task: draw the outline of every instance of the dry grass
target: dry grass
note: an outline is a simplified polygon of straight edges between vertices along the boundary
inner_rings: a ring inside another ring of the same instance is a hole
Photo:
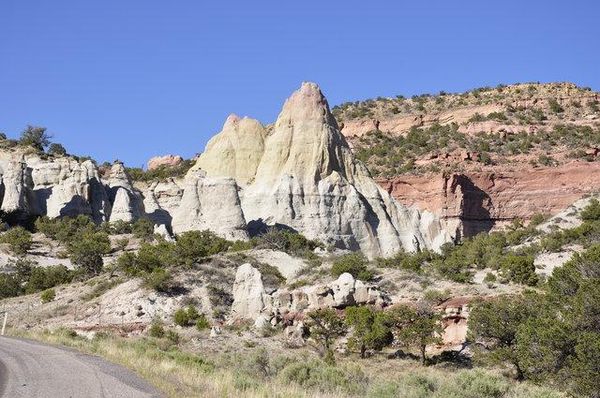
[[[65,345],[90,354],[97,355],[124,366],[134,371],[170,397],[324,397],[431,398],[563,398],[567,396],[550,389],[512,381],[497,372],[480,369],[460,369],[449,364],[425,368],[410,360],[388,360],[381,356],[359,361],[353,356],[340,358],[337,366],[330,366],[313,357],[300,355],[290,356],[269,354],[266,350],[258,348],[252,353],[206,358],[201,355],[181,351],[175,344],[165,339],[135,338],[123,338],[101,335],[91,339],[84,338],[65,328],[53,331],[12,333],[53,344]]]

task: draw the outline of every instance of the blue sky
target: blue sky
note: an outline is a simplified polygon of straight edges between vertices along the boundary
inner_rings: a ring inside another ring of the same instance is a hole
[[[275,1],[109,0],[97,1],[65,0],[0,0],[0,130],[14,137],[28,124],[43,125],[73,154],[90,155],[100,161],[121,159],[131,166],[141,166],[153,154],[176,153],[188,157],[203,150],[206,141],[220,129],[228,113],[252,116],[266,123],[275,120],[283,101],[304,80],[319,82],[331,104],[379,96],[410,95],[428,92],[460,91],[481,86],[530,81],[571,81],[600,91],[600,3],[594,0],[498,1],[312,1]]]

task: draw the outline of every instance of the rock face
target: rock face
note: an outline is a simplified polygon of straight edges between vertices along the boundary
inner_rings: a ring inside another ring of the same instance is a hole
[[[268,136],[257,121],[231,116],[226,122],[222,132],[212,139],[194,168],[206,171],[208,177],[232,177],[240,187],[241,206],[251,234],[272,225],[283,225],[296,230],[311,238],[352,250],[361,250],[370,257],[391,255],[401,249],[437,248],[452,238],[435,217],[400,205],[371,178],[366,168],[354,158],[329,109],[327,102],[317,85],[305,82],[286,102]],[[184,230],[190,227],[177,225],[174,219],[174,230]]]
[[[224,124],[223,131],[211,139],[205,150],[183,180],[175,179],[154,183],[139,190],[135,188],[122,163],[114,163],[103,182],[97,168],[91,161],[79,162],[71,157],[43,158],[38,155],[0,154],[0,173],[2,177],[2,210],[9,211],[19,210],[25,214],[55,217],[89,214],[97,221],[133,221],[143,216],[153,220],[162,234],[208,229],[225,238],[234,240],[243,239],[270,226],[291,228],[313,239],[345,249],[360,250],[370,257],[394,255],[398,250],[436,249],[453,238],[433,213],[403,206],[373,180],[364,165],[355,159],[330,110],[326,100],[316,84],[305,83],[286,101],[275,124],[266,128],[255,120],[231,115]],[[177,157],[167,156],[153,161],[149,168],[178,162]]]
[[[418,207],[438,214],[449,225],[459,229],[458,236],[472,236],[480,232],[499,227],[516,219],[528,220],[533,214],[554,214],[570,205],[584,195],[594,193],[600,183],[600,163],[588,162],[575,161],[567,164],[552,167],[518,170],[507,170],[495,172],[470,172],[445,175],[441,174],[429,174],[422,176],[405,175],[388,180],[377,181],[400,202]]]
[[[123,163],[117,162],[112,165],[108,182],[109,196],[112,204],[112,209],[109,220],[110,222],[121,221],[129,222],[134,221],[142,215],[143,211],[141,207],[141,199],[135,191],[129,177],[126,172]]]
[[[166,155],[162,156],[157,156],[150,159],[147,164],[147,170],[154,170],[162,166],[172,167],[178,165],[183,162],[183,158],[178,155]]]
[[[207,178],[204,172],[200,170],[192,170],[187,176],[180,204],[173,214],[173,231],[177,233],[192,230],[210,230],[225,238],[233,240],[243,240],[248,238],[245,221],[241,207],[235,180],[223,177]]]
[[[355,280],[350,273],[344,273],[336,280],[328,284],[310,286],[292,290],[276,290],[269,295],[265,290],[260,272],[247,263],[240,266],[237,271],[233,288],[234,301],[232,305],[230,320],[234,321],[243,319],[254,321],[258,324],[263,324],[267,322],[278,322],[285,319],[293,319],[303,312],[317,309],[334,308],[342,309],[348,306],[357,305],[375,305],[379,307],[384,307],[390,304],[390,299],[374,285],[369,285],[359,280]]]
[[[266,129],[256,120],[245,117],[241,118],[236,115],[232,114],[227,119],[221,132],[210,140],[206,147],[206,151],[200,155],[193,169],[202,169],[212,176],[225,176],[232,177],[241,184],[247,184],[253,179],[264,151],[264,142],[266,135]]]
[[[235,280],[233,287],[233,302],[231,312],[232,319],[250,319],[255,320],[264,311],[266,307],[270,305],[269,300],[263,285],[261,273],[249,263],[246,263],[237,268]]]
[[[111,210],[111,205],[105,187],[101,182],[96,166],[90,161],[85,161],[81,163],[71,158],[63,157],[51,160],[43,159],[36,155],[30,155],[26,156],[18,152],[14,153],[1,152],[0,157],[0,173],[2,177],[2,210],[9,212],[19,212],[25,215],[46,215],[50,217],[73,216],[80,214],[88,215],[98,222],[108,220]]]

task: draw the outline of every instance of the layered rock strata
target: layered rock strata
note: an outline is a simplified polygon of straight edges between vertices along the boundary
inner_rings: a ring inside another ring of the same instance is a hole
[[[268,226],[279,225],[297,230],[308,237],[351,250],[361,250],[371,257],[391,255],[401,249],[416,250],[427,248],[435,249],[452,238],[445,230],[443,225],[431,214],[403,206],[397,202],[372,179],[364,165],[354,158],[329,109],[327,102],[317,85],[305,82],[286,102],[277,120],[268,133],[257,121],[230,115],[221,132],[212,139],[192,170],[203,169],[208,177],[232,177],[240,187],[240,202],[251,234]],[[173,229],[183,230],[189,227],[178,227]]]

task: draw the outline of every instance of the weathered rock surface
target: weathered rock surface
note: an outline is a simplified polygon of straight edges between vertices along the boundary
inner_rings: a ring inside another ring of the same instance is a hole
[[[231,317],[233,320],[244,319],[249,319],[254,320],[270,305],[269,298],[264,289],[261,273],[249,263],[246,263],[237,268],[235,280],[233,287],[233,302],[231,310]]]
[[[218,177],[207,177],[202,170],[192,170],[187,176],[180,204],[173,214],[172,226],[175,233],[193,230],[210,230],[223,237],[233,240],[240,240],[247,239],[246,223],[242,211],[236,183],[232,178]]]
[[[79,162],[74,159],[67,157],[52,159],[43,159],[36,155],[25,155],[17,151],[0,153],[0,173],[2,177],[3,198],[1,209],[8,212],[18,211],[26,215],[46,215],[50,217],[67,216],[74,216],[80,214],[90,215],[97,221],[107,221],[111,210],[111,205],[105,188],[101,181],[96,166],[90,161]]]
[[[595,193],[600,183],[600,163],[576,161],[554,167],[508,170],[493,172],[470,172],[445,175],[439,173],[420,176],[405,175],[389,180],[382,179],[377,181],[400,202],[438,214],[448,224],[447,228],[459,228],[459,235],[469,236],[501,226],[515,219],[528,220],[533,214],[555,214],[585,195]]]
[[[311,238],[352,250],[361,250],[370,257],[391,255],[400,249],[415,250],[422,248],[435,248],[452,239],[435,217],[400,205],[375,183],[362,163],[355,160],[329,109],[327,102],[317,85],[305,82],[286,102],[269,135],[265,139],[264,129],[255,121],[232,116],[227,121],[222,132],[212,139],[193,169],[204,169],[209,177],[228,176],[234,178],[240,188],[241,205],[251,233],[268,225],[284,225],[298,231]],[[174,230],[181,230],[189,227],[174,226]],[[244,141],[239,150],[236,141]]]
[[[143,211],[141,207],[142,199],[134,189],[131,181],[125,170],[124,165],[120,162],[116,162],[112,165],[107,186],[109,195],[112,205],[112,209],[109,220],[110,222],[121,221],[129,222],[134,221],[142,215]]]
[[[170,155],[158,156],[154,157],[149,160],[147,164],[147,170],[154,170],[162,166],[172,167],[180,164],[183,162],[183,158],[178,155],[172,155],[168,154]]]
[[[210,176],[233,177],[239,184],[246,184],[253,179],[264,151],[264,142],[266,135],[266,129],[256,120],[245,117],[241,118],[233,113],[227,119],[221,132],[208,142],[205,152],[200,155],[193,169],[204,169]]]
[[[390,304],[390,298],[375,286],[354,279],[350,273],[343,273],[338,279],[327,284],[308,286],[292,290],[280,289],[268,294],[265,289],[260,271],[247,263],[238,268],[233,288],[234,301],[232,307],[230,319],[233,321],[242,319],[251,320],[260,325],[270,322],[278,322],[283,319],[293,319],[303,312],[316,309],[335,308],[343,308],[354,305],[373,305],[384,307]]]

